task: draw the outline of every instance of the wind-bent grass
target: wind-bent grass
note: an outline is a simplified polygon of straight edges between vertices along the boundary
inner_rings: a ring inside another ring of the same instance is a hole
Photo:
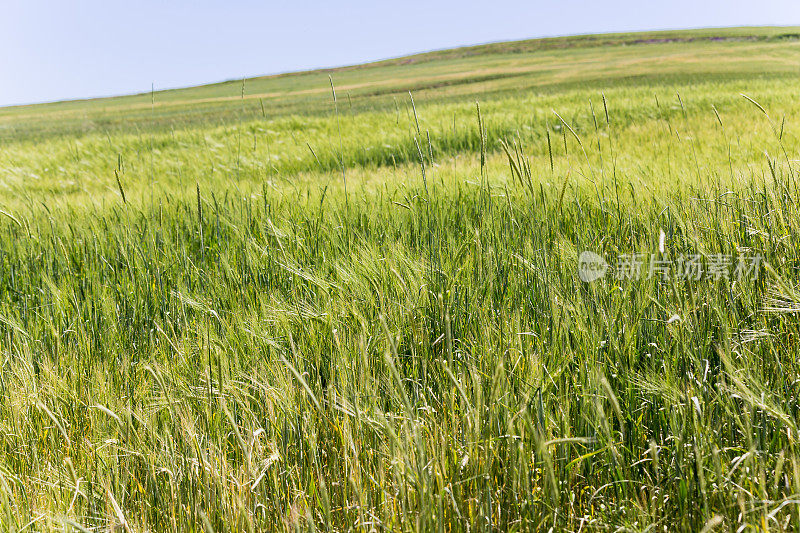
[[[798,241],[796,104],[793,81],[767,80],[683,84],[678,91],[644,87],[576,90],[545,97],[516,96],[480,102],[480,127],[474,102],[443,103],[349,115],[340,96],[341,138],[335,116],[244,121],[240,125],[12,141],[0,151],[1,206],[0,229],[0,521],[4,529],[169,531],[354,530],[524,531],[535,529],[792,530],[800,527],[800,451],[798,447]],[[578,280],[578,255],[586,249],[606,255],[659,252],[659,257],[760,255],[767,264],[758,276],[621,280],[609,275],[589,285]]]

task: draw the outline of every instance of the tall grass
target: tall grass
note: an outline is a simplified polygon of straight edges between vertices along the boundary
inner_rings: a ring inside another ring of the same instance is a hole
[[[140,137],[135,133],[6,145],[0,158],[4,184],[19,196],[5,195],[0,226],[0,521],[4,530],[98,530],[155,531],[360,530],[519,531],[535,529],[794,530],[800,526],[800,453],[798,449],[798,266],[797,145],[790,114],[798,108],[786,83],[764,81],[681,88],[680,97],[665,89],[610,90],[604,95],[577,91],[549,99],[504,99],[475,104],[409,105],[409,112],[339,114],[314,120],[285,119]],[[577,255],[586,249],[606,255],[657,252],[662,241],[664,256],[760,254],[769,266],[757,277],[689,280],[650,278],[580,282]],[[158,184],[147,181],[151,160]]]

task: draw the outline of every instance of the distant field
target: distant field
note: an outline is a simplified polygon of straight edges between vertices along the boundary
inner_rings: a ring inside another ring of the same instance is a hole
[[[800,28],[737,28],[556,38],[467,47],[336,69],[274,76],[113,98],[0,108],[0,530],[216,531],[301,530],[495,531],[572,530],[738,531],[800,529],[799,275]],[[608,271],[596,281],[586,282],[586,251],[604,257]],[[701,270],[681,271],[695,257]],[[762,261],[746,271],[744,259]]]
[[[121,97],[0,109],[0,140],[67,132],[76,133],[180,128],[197,125],[212,126],[262,118],[262,102],[268,118],[296,115],[327,116],[331,110],[329,75],[333,77],[344,110],[393,112],[396,99],[402,104],[411,90],[419,103],[443,103],[526,95],[557,94],[574,89],[643,86],[663,87],[687,83],[761,79],[793,79],[798,74],[797,55],[800,44],[800,28],[739,28],[570,37],[492,44],[418,55],[353,67],[249,79],[237,80],[204,86]]]

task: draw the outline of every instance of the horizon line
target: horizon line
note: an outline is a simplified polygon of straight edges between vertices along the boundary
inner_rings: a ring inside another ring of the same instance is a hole
[[[152,91],[137,91],[114,94],[87,96],[12,104],[0,104],[0,109],[4,110],[20,107],[26,107],[73,102],[81,102],[139,96],[218,85],[239,81],[314,73],[369,66],[380,63],[447,51],[500,44],[579,37],[633,34],[655,32],[672,32],[725,29],[791,28],[800,26],[792,24],[763,24],[761,25],[724,26],[707,26],[672,28],[654,28],[626,31],[614,30],[610,31],[544,35],[518,39],[498,40],[454,45],[447,47],[408,52],[402,54],[368,60],[362,62],[323,66],[294,70],[288,70],[262,74],[246,75],[239,77],[157,89],[153,87]]]

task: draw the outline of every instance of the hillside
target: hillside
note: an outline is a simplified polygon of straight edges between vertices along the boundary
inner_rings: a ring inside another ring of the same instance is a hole
[[[329,76],[333,77],[342,109],[350,111],[389,111],[411,91],[419,103],[449,102],[531,94],[552,94],[575,88],[605,88],[621,86],[665,86],[692,82],[795,77],[798,73],[796,59],[800,44],[800,28],[737,28],[575,36],[489,44],[428,53],[348,67],[237,80],[202,86],[117,97],[0,108],[0,139],[37,137],[51,134],[164,129],[194,125],[216,125],[260,118],[264,113],[269,119],[294,114],[317,116],[332,112]]]
[[[6,531],[498,531],[799,531],[800,487],[800,320],[800,185],[800,42],[797,28],[739,28],[574,37],[481,45],[329,70],[289,74],[146,94],[0,109],[0,531]]]

